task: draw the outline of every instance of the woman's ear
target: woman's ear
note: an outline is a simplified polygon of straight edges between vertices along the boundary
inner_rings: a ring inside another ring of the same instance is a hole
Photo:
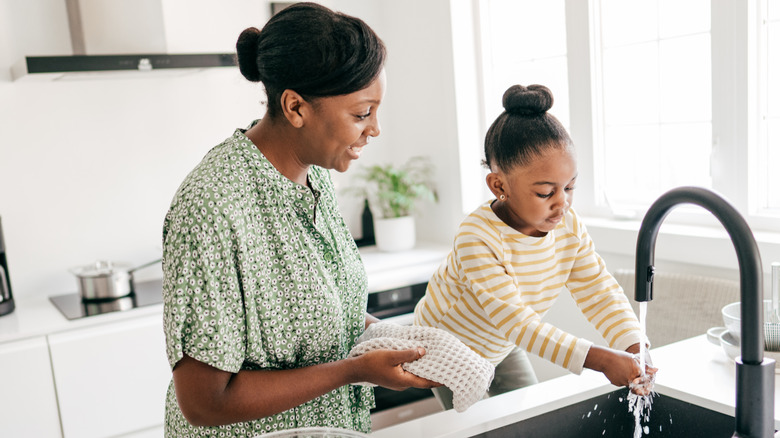
[[[497,198],[502,197],[500,196],[505,194],[504,187],[504,182],[502,176],[495,172],[489,172],[486,177],[486,182],[489,189],[493,194]]]
[[[288,120],[293,127],[300,128],[304,125],[303,115],[301,111],[301,108],[305,103],[304,99],[296,92],[287,88],[282,94],[280,100],[282,112],[287,120]]]

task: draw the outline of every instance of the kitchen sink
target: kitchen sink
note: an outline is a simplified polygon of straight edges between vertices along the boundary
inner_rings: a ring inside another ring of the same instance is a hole
[[[634,413],[628,410],[627,389],[623,388],[573,404],[480,434],[474,437],[489,438],[520,438],[524,437],[543,438],[579,437],[586,438],[611,437],[630,438],[634,436],[635,428]],[[731,438],[735,428],[735,418],[731,416],[661,394],[656,394],[653,399],[648,421],[641,421],[642,437],[653,438],[671,437],[690,438]]]

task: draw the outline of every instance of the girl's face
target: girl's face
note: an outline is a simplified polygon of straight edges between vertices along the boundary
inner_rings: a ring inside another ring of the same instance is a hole
[[[357,160],[371,137],[380,135],[380,127],[377,111],[385,92],[385,74],[383,70],[378,77],[365,89],[346,95],[318,98],[310,105],[310,117],[306,120],[308,145],[302,156],[304,162],[343,172],[347,170],[353,160]]]
[[[487,182],[492,192],[498,199],[493,203],[492,208],[501,219],[514,229],[526,235],[541,237],[556,227],[572,204],[574,188],[577,176],[576,160],[571,151],[566,148],[558,148],[549,150],[526,166],[516,166],[506,172],[499,170],[488,175]]]

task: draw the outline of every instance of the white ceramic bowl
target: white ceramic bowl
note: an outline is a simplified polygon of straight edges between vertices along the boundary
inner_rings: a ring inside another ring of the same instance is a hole
[[[740,339],[740,331],[741,333],[740,321],[741,317],[740,312],[740,302],[735,302],[727,305],[722,308],[722,318],[726,329],[738,340]]]
[[[780,323],[772,323],[772,304],[771,300],[763,300],[765,348],[772,351],[780,351]],[[725,327],[738,342],[741,338],[740,313],[740,302],[735,302],[727,305],[722,308],[722,316]]]
[[[741,355],[740,341],[734,337],[732,333],[725,327],[715,327],[707,330],[707,337],[710,342],[721,347],[728,357],[733,360]],[[764,356],[775,360],[775,372],[780,374],[780,352],[766,351],[764,351]]]

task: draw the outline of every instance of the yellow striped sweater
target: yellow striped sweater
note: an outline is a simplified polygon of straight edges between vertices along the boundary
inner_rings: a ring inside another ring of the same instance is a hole
[[[592,342],[575,336],[542,321],[543,317],[552,306],[561,292],[568,291],[584,315],[602,335],[610,347],[622,351],[642,339],[638,321],[622,289],[606,268],[582,222],[571,208],[556,228],[543,237],[529,237],[511,228],[497,217],[487,201],[462,222],[454,241],[454,248],[430,280],[426,293],[415,309],[415,325],[430,326],[448,330],[476,352],[497,366],[516,345],[577,374],[581,373],[585,358]]]

